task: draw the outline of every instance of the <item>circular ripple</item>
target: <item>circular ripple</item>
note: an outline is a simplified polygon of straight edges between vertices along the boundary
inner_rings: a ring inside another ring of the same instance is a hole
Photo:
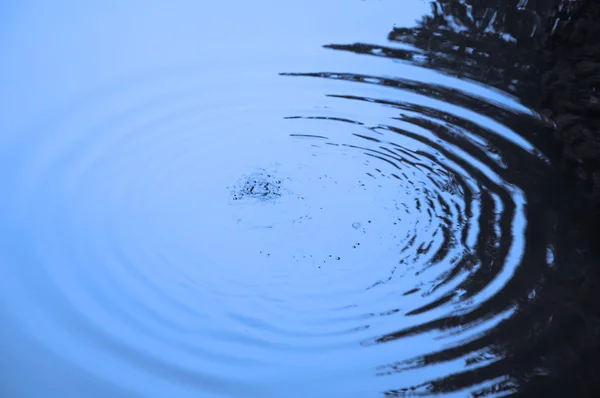
[[[427,394],[429,381],[487,366],[503,358],[479,340],[516,311],[509,291],[523,262],[527,244],[527,195],[515,178],[515,168],[542,168],[546,159],[510,126],[511,116],[534,125],[535,119],[504,106],[454,89],[402,79],[334,73],[272,75],[249,73],[245,75],[220,74],[221,78],[190,73],[137,86],[76,110],[59,124],[28,135],[4,153],[16,177],[5,184],[10,196],[4,199],[13,256],[28,259],[28,266],[6,273],[11,287],[0,293],[4,302],[20,302],[14,321],[46,349],[95,378],[141,396],[197,396],[198,391],[215,396],[310,393],[362,396],[387,391],[398,395],[411,386],[414,393]],[[430,363],[425,358],[443,354],[445,359]]]

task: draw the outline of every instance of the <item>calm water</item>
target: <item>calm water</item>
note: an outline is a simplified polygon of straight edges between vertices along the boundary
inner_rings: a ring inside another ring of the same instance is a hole
[[[547,274],[561,265],[555,254],[557,211],[552,157],[536,145],[536,135],[548,125],[522,101],[530,85],[518,63],[527,63],[513,45],[522,39],[525,54],[534,32],[499,32],[497,22],[513,11],[522,29],[541,26],[524,1],[507,10],[459,15],[431,18],[432,8],[422,1],[307,1],[291,3],[265,0],[257,2],[60,2],[12,1],[2,4],[0,94],[1,285],[0,396],[6,397],[335,397],[504,395],[518,390],[527,377],[542,377],[551,371],[511,346],[511,337],[524,335],[533,321],[519,316],[543,286]],[[482,42],[453,42],[450,32],[467,32],[471,29],[491,35]]]

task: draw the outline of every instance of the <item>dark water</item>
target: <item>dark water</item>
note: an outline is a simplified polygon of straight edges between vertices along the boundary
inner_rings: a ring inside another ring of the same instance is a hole
[[[310,1],[299,3],[263,2],[146,4],[8,2],[0,35],[2,50],[0,168],[2,223],[0,318],[2,326],[0,388],[3,397],[251,397],[502,396],[523,390],[529,380],[551,378],[553,370],[542,359],[551,355],[551,345],[536,346],[536,336],[553,322],[554,309],[535,317],[530,310],[554,272],[576,249],[570,246],[559,257],[561,207],[552,156],[539,145],[549,125],[530,105],[535,93],[533,57],[550,3],[529,10],[526,0],[497,7],[444,2],[433,7],[421,1]]]

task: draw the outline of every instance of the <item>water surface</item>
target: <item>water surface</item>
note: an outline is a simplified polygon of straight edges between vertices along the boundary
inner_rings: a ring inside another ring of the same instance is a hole
[[[422,45],[413,37],[440,37],[422,24],[433,10],[423,1],[342,1],[287,3],[265,1],[248,3],[98,4],[21,2],[8,4],[0,37],[6,62],[2,67],[1,187],[2,224],[0,315],[3,323],[1,389],[6,397],[76,396],[119,397],[298,397],[444,396],[501,395],[517,392],[527,378],[551,373],[519,345],[535,321],[520,314],[535,300],[550,271],[556,268],[557,211],[553,158],[536,144],[548,123],[526,104],[524,75],[495,64],[498,70],[482,75],[465,54],[444,54]],[[516,39],[493,24],[502,14],[497,14],[488,27],[472,25],[510,47]],[[467,45],[469,55],[484,53]]]

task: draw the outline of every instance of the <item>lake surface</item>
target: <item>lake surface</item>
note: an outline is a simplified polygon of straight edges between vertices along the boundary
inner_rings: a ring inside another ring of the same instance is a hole
[[[542,17],[551,5],[532,11],[523,0],[498,10],[444,2],[435,8],[420,0],[264,2],[64,2],[9,1],[2,6],[0,86],[0,190],[1,223],[0,320],[2,324],[0,390],[2,397],[255,397],[502,396],[519,391],[528,380],[553,375],[526,337],[550,324],[553,312],[537,317],[526,315],[555,270],[568,264],[576,248],[569,246],[558,256],[562,210],[554,160],[541,144],[549,123],[528,105],[535,92],[527,76]],[[500,32],[499,21],[519,21],[510,28]]]

